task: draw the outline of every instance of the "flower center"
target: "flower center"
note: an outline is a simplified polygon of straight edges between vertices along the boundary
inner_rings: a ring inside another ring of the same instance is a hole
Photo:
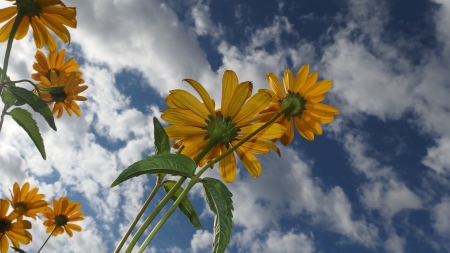
[[[294,93],[290,91],[289,90],[287,96],[283,99],[279,101],[280,105],[282,108],[282,110],[287,109],[285,113],[289,121],[292,117],[296,116],[300,117],[303,110],[304,110],[304,106],[306,102],[306,100],[297,93]]]
[[[231,142],[236,136],[239,129],[235,128],[236,123],[231,122],[231,117],[224,118],[220,113],[217,118],[216,118],[211,115],[207,117],[211,120],[206,120],[207,124],[206,128],[208,135],[204,138],[206,139],[210,138],[218,143],[222,143],[226,144]]]
[[[54,219],[55,222],[57,227],[61,226],[65,226],[67,224],[68,220],[68,219],[65,215],[61,214],[57,215],[56,215]]]
[[[27,206],[25,206],[27,205],[21,202],[14,204],[14,209],[18,212],[20,216],[21,215],[25,214],[28,210]]]
[[[5,219],[0,219],[0,233],[4,234],[7,230],[8,231],[9,228],[11,224],[11,222],[10,222]]]
[[[50,93],[50,94],[52,98],[52,101],[57,102],[61,102],[65,101],[65,100],[67,97],[67,95],[64,90],[60,92],[56,92]]]
[[[24,15],[29,17],[38,16],[42,13],[42,6],[41,6],[34,0],[16,0],[17,7],[19,12],[23,13]]]

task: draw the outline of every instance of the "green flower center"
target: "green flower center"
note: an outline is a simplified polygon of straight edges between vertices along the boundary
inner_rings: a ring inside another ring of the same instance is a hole
[[[216,118],[211,115],[207,117],[211,120],[206,120],[207,124],[206,129],[208,134],[204,139],[210,139],[215,141],[218,143],[222,143],[226,144],[234,140],[239,130],[239,129],[235,128],[236,123],[231,122],[231,116],[224,119],[221,114]]]
[[[34,0],[16,0],[16,4],[19,12],[23,13],[24,15],[29,17],[38,16],[42,13],[42,6],[41,6]]]
[[[5,219],[0,219],[0,233],[4,234],[7,230],[8,232],[9,226],[10,228],[11,223]]]
[[[284,99],[280,100],[279,101],[281,108],[282,106],[282,111],[286,109],[285,114],[289,121],[292,117],[296,116],[300,117],[302,113],[302,112],[305,108],[304,106],[306,102],[306,100],[297,93],[294,93],[290,91],[289,90],[287,95]]]
[[[65,215],[61,214],[57,215],[56,215],[54,219],[55,222],[57,227],[61,226],[65,226],[67,224],[68,220],[68,219]]]
[[[18,202],[20,203],[16,203],[14,206],[14,209],[20,214],[18,215],[22,215],[25,214],[28,210],[27,206],[25,206],[27,205],[21,202]]]
[[[57,102],[61,102],[65,101],[66,97],[67,99],[67,93],[66,95],[65,91],[60,91],[62,92],[54,92],[50,93],[51,97],[52,97],[52,101]]]

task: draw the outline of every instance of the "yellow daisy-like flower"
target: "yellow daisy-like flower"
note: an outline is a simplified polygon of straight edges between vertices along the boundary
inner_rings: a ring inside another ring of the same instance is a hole
[[[21,189],[18,183],[14,183],[13,190],[11,194],[11,200],[8,199],[15,211],[20,215],[24,215],[32,218],[36,221],[36,215],[41,212],[47,207],[49,203],[42,199],[46,196],[43,194],[38,194],[38,188],[34,188],[30,190],[30,186],[28,182],[25,182]]]
[[[53,105],[52,112],[54,115],[57,111],[58,113],[56,117],[59,118],[63,115],[63,108],[71,117],[73,111],[79,118],[81,115],[80,109],[78,105],[75,101],[85,101],[88,99],[86,97],[78,95],[89,87],[85,85],[80,86],[82,79],[76,77],[76,72],[72,72],[66,80],[66,74],[64,70],[57,75],[55,71],[51,69],[50,76],[50,80],[45,76],[40,76],[41,81],[42,82],[36,85],[40,90],[43,88],[60,87],[64,86],[63,90],[55,92],[49,92],[51,93],[40,91],[41,98],[48,102],[49,105]]]
[[[335,115],[339,113],[339,110],[332,106],[319,103],[325,98],[325,94],[332,86],[332,82],[328,80],[323,80],[317,83],[318,73],[314,72],[308,75],[310,65],[306,64],[300,68],[294,80],[291,70],[287,69],[284,74],[283,80],[284,86],[284,91],[279,80],[273,72],[266,75],[267,81],[272,90],[263,89],[259,92],[266,92],[272,95],[272,100],[268,108],[261,113],[266,116],[260,121],[267,121],[283,109],[289,106],[291,110],[277,120],[278,123],[286,127],[286,131],[280,140],[283,145],[287,145],[292,142],[294,135],[294,125],[299,133],[306,139],[311,141],[314,140],[314,134],[321,135],[323,130],[319,124],[325,124],[333,121]]]
[[[203,103],[187,91],[181,90],[171,90],[166,102],[170,108],[164,111],[161,118],[172,125],[165,128],[170,140],[175,140],[175,146],[183,147],[181,153],[194,158],[200,153],[210,140],[214,141],[215,145],[197,165],[201,166],[224,153],[233,146],[260,127],[264,123],[253,123],[261,117],[256,115],[267,107],[271,99],[270,95],[266,93],[259,93],[251,97],[252,87],[251,82],[238,83],[238,78],[234,72],[227,70],[223,76],[221,109],[216,111],[214,102],[202,85],[192,79],[185,79],[199,94],[202,99]],[[272,149],[278,152],[278,148],[269,139],[279,138],[284,132],[284,127],[278,124],[272,124],[235,150],[235,152],[251,175],[257,178],[261,173],[261,165],[253,154],[265,154]],[[234,152],[219,161],[219,171],[224,181],[229,183],[234,180],[236,173],[236,162]]]
[[[19,220],[16,222],[12,222],[20,215],[14,211],[7,215],[6,214],[10,206],[8,201],[4,199],[0,199],[0,236],[1,238],[0,243],[0,247],[1,253],[6,253],[9,249],[9,244],[8,237],[12,243],[14,247],[19,248],[19,243],[24,244],[28,244],[32,239],[32,235],[25,229],[30,229],[32,226],[30,222],[26,220]]]
[[[43,215],[46,219],[43,223],[47,228],[46,233],[51,233],[53,230],[52,236],[56,236],[64,233],[64,230],[70,237],[74,236],[72,230],[80,232],[82,229],[81,227],[75,224],[70,223],[68,222],[72,222],[84,220],[83,216],[85,212],[77,212],[82,207],[81,203],[75,203],[73,200],[69,202],[68,197],[61,197],[57,202],[54,198],[52,202],[54,209],[48,207],[44,210]]]
[[[72,72],[75,72],[76,74],[75,78],[81,78],[81,84],[85,82],[81,77],[82,73],[77,70],[80,64],[76,62],[74,57],[70,57],[66,62],[65,59],[66,50],[63,49],[58,52],[54,51],[49,52],[48,59],[42,51],[37,50],[35,57],[37,61],[33,65],[33,69],[37,71],[37,73],[34,73],[30,76],[37,81],[41,81],[41,76],[45,76],[46,78],[50,80],[50,74],[52,70],[56,72],[57,75],[63,71],[66,73],[66,78],[68,78]]]
[[[14,1],[16,6],[12,6],[0,10],[0,23],[10,20],[0,29],[0,42],[4,42],[8,40],[12,28],[18,14],[19,12],[23,15],[18,28],[14,36],[15,39],[20,40],[28,33],[29,26],[31,25],[33,32],[33,37],[37,48],[42,48],[45,44],[49,51],[56,51],[57,47],[57,43],[47,29],[48,28],[54,32],[64,43],[70,43],[70,34],[66,27],[76,28],[77,24],[76,15],[76,9],[73,7],[66,7],[62,1],[58,0],[7,0],[10,1]]]

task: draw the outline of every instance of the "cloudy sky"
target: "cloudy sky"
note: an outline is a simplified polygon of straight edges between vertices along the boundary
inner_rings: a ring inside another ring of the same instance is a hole
[[[166,108],[164,98],[171,89],[191,89],[181,79],[188,78],[199,80],[218,102],[222,75],[225,70],[234,70],[241,81],[252,80],[255,90],[268,87],[263,75],[271,71],[280,76],[287,67],[296,72],[305,63],[319,73],[319,79],[330,79],[335,83],[324,102],[339,108],[341,112],[333,123],[323,127],[324,134],[311,143],[297,133],[291,146],[281,148],[282,158],[273,153],[259,157],[264,169],[260,178],[252,178],[240,164],[235,182],[227,186],[233,194],[234,208],[233,232],[228,252],[280,253],[375,252],[450,252],[450,112],[450,2],[446,0],[343,0],[260,1],[102,0],[67,0],[65,5],[77,7],[78,28],[71,31],[72,43],[66,46],[69,55],[75,55],[89,89],[83,93],[89,100],[81,104],[82,118],[64,116],[56,122],[59,131],[53,132],[40,117],[36,117],[45,141],[48,160],[43,160],[25,132],[8,118],[0,134],[1,196],[8,196],[14,182],[29,182],[45,193],[48,200],[65,195],[82,203],[86,218],[81,224],[84,230],[70,238],[66,234],[51,239],[46,247],[46,252],[111,252],[148,195],[155,182],[154,177],[138,177],[110,190],[110,184],[128,165],[154,152],[152,119]],[[176,211],[147,250],[152,253],[211,252],[213,219],[200,188],[196,186],[190,195],[204,228],[197,231],[180,212]],[[30,33],[24,40],[14,42],[9,74],[13,80],[30,78],[36,50]],[[46,238],[41,219],[33,223],[33,242],[25,249],[33,253]],[[215,168],[207,172],[207,176],[221,178]],[[1,2],[2,9],[12,2]],[[164,196],[161,191],[156,200]],[[3,53],[6,44],[0,46]]]

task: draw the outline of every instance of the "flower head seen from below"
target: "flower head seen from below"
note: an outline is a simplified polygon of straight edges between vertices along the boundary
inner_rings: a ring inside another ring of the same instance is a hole
[[[65,43],[70,43],[71,38],[68,29],[65,27],[76,28],[77,24],[76,15],[76,9],[73,7],[66,7],[61,0],[16,0],[14,6],[9,7],[0,10],[0,23],[8,21],[4,26],[0,28],[0,42],[4,42],[7,41],[12,30],[14,22],[18,16],[22,18],[14,36],[15,39],[19,40],[25,37],[28,32],[29,26],[31,25],[33,32],[33,37],[37,48],[42,48],[45,44],[49,51],[56,51],[57,47],[57,43],[47,29],[47,28],[51,30]]]
[[[252,96],[252,82],[246,82],[239,83],[235,72],[227,70],[223,76],[221,109],[215,111],[215,103],[202,85],[191,79],[185,79],[199,94],[202,99],[203,103],[198,100],[195,96],[184,90],[172,90],[166,99],[169,109],[164,110],[161,117],[170,124],[165,128],[170,140],[176,141],[174,147],[182,147],[181,153],[194,159],[205,147],[210,140],[215,144],[198,164],[200,166],[218,157],[260,127],[264,123],[255,123],[259,118],[258,114],[269,104],[271,97],[268,93],[259,93]],[[278,124],[272,124],[237,148],[235,152],[251,175],[257,178],[261,173],[261,165],[253,154],[264,154],[272,150],[279,152],[277,147],[270,140],[281,136],[284,131],[284,127]],[[233,182],[236,175],[236,165],[235,154],[231,153],[219,162],[219,171],[224,181],[228,183]]]
[[[45,76],[50,81],[50,74],[52,70],[56,72],[57,75],[63,71],[65,71],[66,79],[68,79],[72,72],[76,72],[75,79],[81,79],[81,85],[85,81],[81,78],[82,72],[77,71],[80,64],[77,62],[75,62],[75,58],[72,56],[65,62],[66,51],[67,50],[63,49],[59,51],[53,51],[49,52],[48,59],[42,51],[38,50],[35,56],[36,61],[33,65],[33,69],[38,73],[34,73],[30,76],[36,81],[41,81],[41,76]]]
[[[51,236],[56,236],[64,233],[64,230],[70,237],[74,236],[72,230],[80,232],[82,229],[81,227],[70,222],[74,222],[84,220],[83,216],[85,212],[78,212],[81,207],[81,203],[75,203],[75,201],[69,201],[67,197],[61,197],[57,202],[54,198],[52,202],[53,208],[48,207],[44,210],[43,215],[46,219],[43,224],[47,227],[46,233],[50,233],[53,232]]]
[[[284,145],[287,145],[292,142],[294,135],[294,125],[299,133],[306,139],[311,141],[314,140],[314,134],[321,135],[323,130],[319,124],[331,123],[334,119],[334,116],[338,114],[339,110],[332,106],[319,103],[325,99],[325,94],[332,86],[332,82],[328,80],[324,80],[317,82],[318,74],[314,72],[308,75],[310,65],[306,64],[300,68],[294,80],[292,73],[289,69],[286,70],[283,77],[284,89],[283,89],[279,80],[273,72],[266,75],[267,81],[272,90],[264,89],[260,90],[260,92],[271,94],[272,99],[268,107],[261,114],[266,116],[260,120],[265,122],[284,109],[288,107],[290,108],[285,114],[278,118],[276,122],[286,127],[286,131],[279,141]]]
[[[21,188],[18,183],[14,183],[13,190],[11,194],[11,199],[9,201],[14,209],[19,215],[23,215],[32,218],[36,220],[36,215],[41,212],[47,207],[49,203],[43,199],[46,195],[38,193],[38,188],[34,188],[30,190],[30,186],[28,182],[25,182]]]
[[[80,109],[78,105],[75,101],[87,101],[86,97],[78,95],[89,87],[85,85],[80,86],[82,79],[76,77],[76,72],[72,72],[68,78],[66,78],[66,74],[64,70],[59,73],[59,76],[54,70],[50,70],[50,79],[45,76],[40,76],[41,81],[42,82],[36,85],[40,91],[41,98],[45,100],[49,105],[53,105],[52,112],[54,114],[58,112],[56,117],[59,118],[62,116],[64,108],[71,117],[73,111],[79,118],[81,115]],[[60,89],[50,91],[46,88],[56,88],[60,86]]]
[[[6,215],[8,210],[10,206],[8,200],[0,199],[0,234],[1,238],[0,243],[0,252],[3,253],[7,252],[9,249],[9,244],[8,237],[12,243],[14,247],[19,248],[19,243],[24,244],[28,244],[32,239],[32,235],[26,230],[31,228],[32,226],[30,222],[26,220],[17,220],[16,222],[12,222],[20,215],[14,211],[7,215]]]

